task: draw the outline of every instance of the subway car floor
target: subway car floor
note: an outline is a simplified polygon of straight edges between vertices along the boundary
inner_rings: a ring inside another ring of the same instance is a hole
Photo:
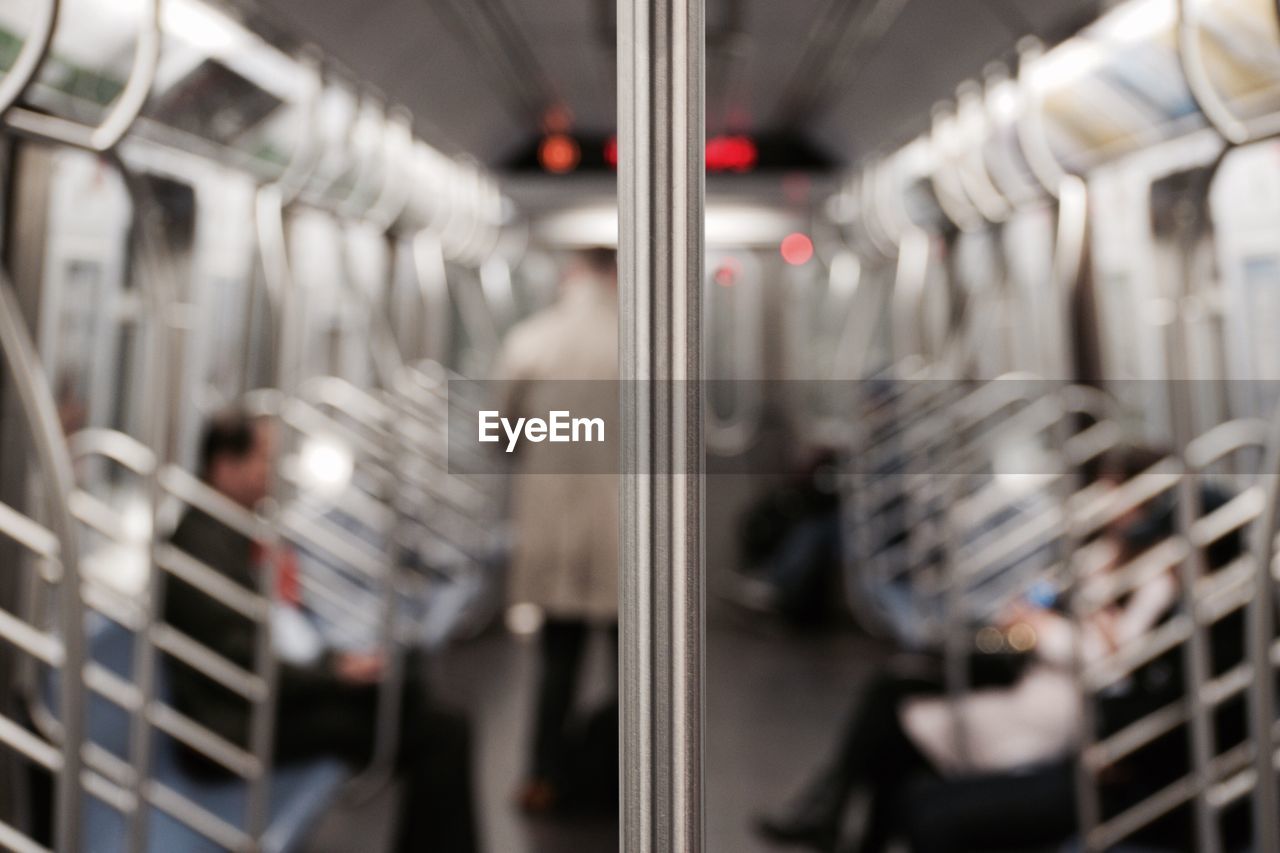
[[[820,634],[795,635],[752,624],[736,614],[714,611],[708,616],[706,762],[707,848],[714,853],[745,852],[773,850],[751,834],[751,816],[790,795],[828,748],[852,694],[881,652],[875,643],[839,628]],[[477,792],[486,847],[492,853],[580,853],[617,849],[617,825],[613,819],[530,820],[513,807],[513,796],[525,764],[528,717],[536,665],[536,646],[498,630],[492,632],[456,647],[440,660],[435,683],[443,701],[471,712],[477,735]],[[394,816],[393,797],[385,792],[365,803],[339,805],[318,825],[305,853],[388,850]],[[595,636],[585,666],[581,700],[585,706],[606,695],[612,670],[607,639]]]

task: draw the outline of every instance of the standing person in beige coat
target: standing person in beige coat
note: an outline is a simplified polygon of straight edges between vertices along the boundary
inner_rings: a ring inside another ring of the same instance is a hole
[[[609,443],[548,444],[523,442],[517,450],[513,486],[513,514],[516,534],[510,580],[510,603],[535,605],[545,614],[540,637],[540,668],[529,777],[519,793],[519,805],[529,813],[549,813],[563,800],[568,731],[585,643],[593,627],[606,627],[616,639],[618,611],[618,540],[619,514],[616,445]],[[577,403],[616,421],[616,403],[610,412],[607,400],[615,400],[618,371],[618,318],[616,256],[613,250],[598,248],[581,251],[568,268],[556,303],[512,328],[498,359],[498,374],[505,384],[503,417],[546,417],[551,409],[567,409]],[[558,382],[554,380],[592,380],[587,382]]]

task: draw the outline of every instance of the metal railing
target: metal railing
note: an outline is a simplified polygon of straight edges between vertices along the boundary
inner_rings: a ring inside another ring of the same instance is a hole
[[[371,157],[358,158],[349,193],[335,202],[315,193],[309,179],[323,155],[306,131],[276,182],[259,188],[256,206],[257,237],[280,343],[275,375],[282,393],[252,398],[299,437],[338,435],[352,449],[358,474],[376,484],[371,491],[350,490],[339,509],[376,534],[374,544],[291,500],[271,501],[260,516],[236,506],[169,460],[170,395],[175,391],[167,357],[174,345],[174,289],[161,272],[173,269],[152,214],[157,206],[145,181],[113,153],[131,130],[153,86],[161,44],[161,0],[146,0],[128,79],[95,127],[19,105],[49,56],[59,20],[59,0],[49,0],[37,9],[32,30],[0,84],[0,126],[14,136],[102,154],[122,176],[133,204],[143,327],[148,347],[142,439],[95,429],[73,436],[74,453],[127,470],[140,482],[151,529],[146,541],[147,589],[133,598],[80,574],[76,540],[89,535],[103,542],[124,542],[126,524],[110,503],[73,484],[70,456],[34,349],[8,279],[0,273],[0,347],[31,436],[41,479],[39,512],[0,505],[0,529],[38,562],[30,612],[0,614],[0,636],[34,661],[26,686],[37,732],[0,718],[0,740],[56,777],[55,846],[58,853],[79,853],[86,792],[126,817],[129,850],[149,849],[149,811],[158,810],[230,850],[260,847],[270,819],[277,669],[270,615],[276,587],[271,561],[247,590],[166,540],[173,505],[207,514],[240,535],[271,547],[285,544],[322,551],[329,569],[305,578],[307,591],[374,629],[392,661],[383,688],[371,782],[392,766],[402,672],[398,653],[415,632],[398,629],[395,610],[405,596],[421,594],[398,565],[404,553],[430,539],[451,550],[463,566],[477,566],[494,546],[485,512],[495,503],[490,482],[448,475],[444,434],[451,398],[429,370],[405,365],[380,329],[371,342],[384,387],[372,392],[349,387],[337,407],[317,388],[300,388],[298,306],[289,261],[287,212],[293,204],[330,204],[342,217],[367,219],[392,239],[437,239],[451,259],[479,265],[496,248],[500,197],[479,169],[448,162],[413,141],[411,116],[396,107],[382,113]],[[153,774],[153,734],[168,736],[246,783],[245,820],[238,826],[182,795]],[[183,663],[247,701],[251,706],[248,743],[235,745],[180,713],[159,694],[161,655]],[[255,630],[252,667],[229,661],[162,619],[166,580],[176,579],[248,620]],[[116,673],[89,657],[84,632],[86,614],[104,617],[130,633],[132,645],[130,674]],[[85,719],[90,700],[121,708],[130,718],[127,756],[85,739]],[[40,849],[16,827],[0,824],[0,844],[26,852]],[[453,193],[451,205],[423,204],[423,185],[446,182]],[[311,125],[320,89],[317,85],[301,113],[304,124]],[[321,83],[322,59],[304,57]],[[55,701],[49,702],[40,685],[56,685]],[[44,591],[57,593],[50,610]]]

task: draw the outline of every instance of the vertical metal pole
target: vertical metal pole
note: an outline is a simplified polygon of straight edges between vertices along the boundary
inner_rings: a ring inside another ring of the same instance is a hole
[[[1254,684],[1249,693],[1249,715],[1256,781],[1253,793],[1254,850],[1280,850],[1280,828],[1277,824],[1277,781],[1275,769],[1276,739],[1274,735],[1276,708],[1271,650],[1275,634],[1276,583],[1273,568],[1278,519],[1277,508],[1280,503],[1280,412],[1274,412],[1272,418],[1261,475],[1266,495],[1265,513],[1253,527],[1250,549],[1256,560],[1253,597],[1246,609],[1247,648],[1254,675]]]
[[[27,420],[34,454],[43,478],[45,508],[50,528],[58,538],[61,575],[58,593],[58,625],[62,639],[63,658],[58,690],[62,735],[62,765],[55,781],[54,849],[60,853],[77,853],[81,842],[81,749],[84,741],[86,701],[83,674],[86,652],[76,530],[67,505],[75,478],[53,400],[34,344],[23,322],[20,303],[6,275],[0,269],[0,356],[7,363],[20,406]]]
[[[163,493],[158,476],[169,460],[168,405],[174,391],[169,361],[174,349],[171,322],[173,301],[172,264],[163,261],[159,254],[165,251],[163,238],[157,234],[157,203],[143,177],[133,172],[118,157],[114,163],[127,187],[133,207],[138,251],[138,273],[144,298],[144,350],[148,360],[142,371],[146,387],[142,417],[145,443],[153,455],[154,463],[145,481],[151,526],[147,591],[143,602],[144,624],[135,634],[132,656],[133,678],[141,700],[131,719],[129,759],[134,771],[132,789],[136,804],[128,823],[128,841],[130,853],[142,853],[148,848],[150,819],[146,793],[151,779],[152,739],[149,716],[156,697],[156,668],[159,662],[152,639],[151,629],[161,621],[166,579],[157,559],[160,510]]]
[[[1195,777],[1195,797],[1193,804],[1197,849],[1206,853],[1217,853],[1222,847],[1215,811],[1208,798],[1208,790],[1217,780],[1214,775],[1215,737],[1212,712],[1206,701],[1205,688],[1212,675],[1207,629],[1199,614],[1195,586],[1208,572],[1203,550],[1192,542],[1190,532],[1192,526],[1202,513],[1199,472],[1194,471],[1185,460],[1186,448],[1195,435],[1190,370],[1187,352],[1186,299],[1194,290],[1194,260],[1198,233],[1195,206],[1207,199],[1207,176],[1203,194],[1199,183],[1194,186],[1195,198],[1180,198],[1174,210],[1179,222],[1174,237],[1182,245],[1179,290],[1174,296],[1178,308],[1165,328],[1164,340],[1166,360],[1169,365],[1171,421],[1175,445],[1183,460],[1183,471],[1176,490],[1176,530],[1191,546],[1188,556],[1178,565],[1183,606],[1191,621],[1191,632],[1183,654],[1185,680],[1190,720],[1192,770]]]
[[[618,0],[618,29],[620,254],[623,475],[621,489],[621,676],[622,794],[621,849],[627,853],[699,853],[703,847],[702,734],[703,607],[702,550],[702,440],[699,390],[703,254],[704,118],[703,86],[704,0]]]
[[[1054,391],[1063,402],[1059,418],[1054,428],[1055,445],[1063,450],[1074,431],[1073,414],[1065,396],[1074,379],[1073,318],[1075,294],[1084,265],[1089,225],[1088,187],[1083,180],[1073,175],[1063,175],[1055,192],[1057,204],[1050,298],[1059,321],[1050,338],[1040,342],[1043,363],[1058,368],[1047,377],[1058,386]],[[1071,499],[1076,490],[1083,485],[1079,471],[1072,470],[1069,457],[1062,452],[1059,484],[1056,490],[1063,515],[1063,528],[1056,548],[1068,585],[1068,604],[1074,630],[1072,669],[1078,690],[1080,759],[1074,763],[1073,782],[1076,794],[1076,811],[1083,849],[1091,852],[1097,849],[1091,835],[1102,821],[1102,806],[1098,778],[1086,760],[1088,748],[1094,743],[1097,732],[1097,708],[1085,682],[1086,663],[1083,656],[1083,629],[1088,615],[1082,595],[1082,581]]]

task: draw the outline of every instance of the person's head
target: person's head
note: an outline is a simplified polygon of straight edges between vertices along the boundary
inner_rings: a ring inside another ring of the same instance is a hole
[[[1108,535],[1114,537],[1121,547],[1122,557],[1127,560],[1166,538],[1173,530],[1173,507],[1171,493],[1165,492],[1153,499],[1131,509],[1113,521],[1108,528]],[[1168,455],[1162,451],[1149,447],[1131,445],[1117,448],[1106,454],[1101,461],[1098,474],[1100,480],[1112,486],[1118,486],[1149,470]]]
[[[274,449],[272,430],[268,421],[251,417],[241,411],[232,411],[214,417],[207,426],[200,447],[200,476],[206,483],[241,506],[251,508],[268,496]]]
[[[1155,448],[1138,445],[1123,445],[1110,451],[1103,456],[1100,462],[1098,477],[1109,484],[1117,485],[1127,481],[1149,469],[1166,457],[1166,453]]]
[[[80,393],[77,382],[74,376],[70,374],[65,374],[59,377],[54,389],[57,412],[63,433],[68,436],[73,434],[86,426],[88,412]]]

